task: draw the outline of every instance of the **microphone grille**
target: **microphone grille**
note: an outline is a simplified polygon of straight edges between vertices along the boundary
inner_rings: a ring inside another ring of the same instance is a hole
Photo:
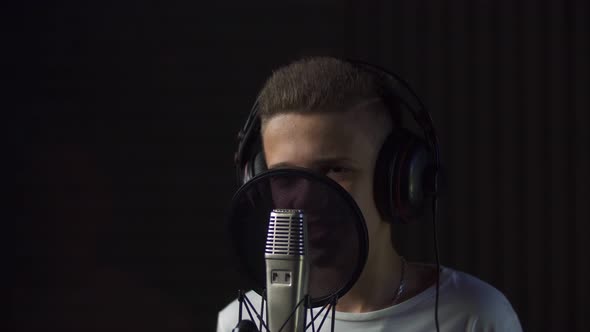
[[[304,215],[302,210],[294,209],[274,209],[270,214],[270,221],[268,229],[265,254],[275,254],[299,256],[304,256]]]

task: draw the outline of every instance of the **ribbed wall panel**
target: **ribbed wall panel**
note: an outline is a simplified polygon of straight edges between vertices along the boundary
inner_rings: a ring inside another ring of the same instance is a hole
[[[382,28],[389,28],[389,32],[380,32],[379,55],[375,56],[375,50],[357,50],[357,54],[399,72],[410,81],[431,111],[440,136],[448,186],[439,211],[442,263],[470,272],[491,283],[506,294],[516,309],[526,330],[535,331],[579,330],[588,325],[589,270],[585,255],[590,249],[588,244],[589,160],[590,151],[588,95],[590,91],[588,62],[589,14],[587,4],[549,1],[458,1],[430,1],[404,2],[392,6],[383,0],[378,8],[391,10],[390,16],[379,13]],[[429,230],[420,226],[398,227],[399,248],[407,255],[421,259],[432,257]]]

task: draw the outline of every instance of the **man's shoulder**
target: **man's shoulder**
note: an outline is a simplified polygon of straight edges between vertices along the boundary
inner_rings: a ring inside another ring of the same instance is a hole
[[[479,327],[503,327],[509,331],[520,330],[520,324],[517,316],[512,306],[504,294],[488,283],[470,274],[449,268],[445,268],[443,271],[444,276],[441,281],[440,300],[440,305],[450,310],[462,312],[474,319],[474,323]]]
[[[488,283],[468,273],[449,268],[444,268],[441,277],[441,294],[449,300],[458,301],[466,305],[470,305],[476,308],[491,306],[510,306],[509,302],[503,293]]]

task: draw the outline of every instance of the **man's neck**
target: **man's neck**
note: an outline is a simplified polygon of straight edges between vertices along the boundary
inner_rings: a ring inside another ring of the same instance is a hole
[[[401,271],[401,259],[389,241],[389,236],[382,238],[370,247],[367,261],[364,269],[359,279],[348,293],[339,300],[336,309],[343,312],[367,312],[382,309],[392,305],[400,279]]]

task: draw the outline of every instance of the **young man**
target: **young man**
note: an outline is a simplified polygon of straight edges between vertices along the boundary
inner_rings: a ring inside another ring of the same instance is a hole
[[[363,214],[368,231],[369,249],[367,261],[361,276],[351,290],[340,299],[336,307],[335,331],[436,331],[434,316],[436,284],[436,266],[406,262],[396,251],[391,241],[391,224],[379,213],[374,196],[374,176],[378,154],[387,136],[401,126],[399,112],[385,106],[382,86],[376,74],[344,61],[327,57],[301,59],[275,71],[266,83],[259,98],[262,143],[268,169],[280,166],[304,167],[322,173],[339,183],[355,200]],[[520,323],[510,304],[502,294],[491,286],[470,275],[443,267],[440,274],[439,323],[441,331],[521,331]],[[238,302],[234,301],[219,313],[217,332],[230,332],[237,322]],[[248,297],[260,301],[256,294],[249,292]]]

